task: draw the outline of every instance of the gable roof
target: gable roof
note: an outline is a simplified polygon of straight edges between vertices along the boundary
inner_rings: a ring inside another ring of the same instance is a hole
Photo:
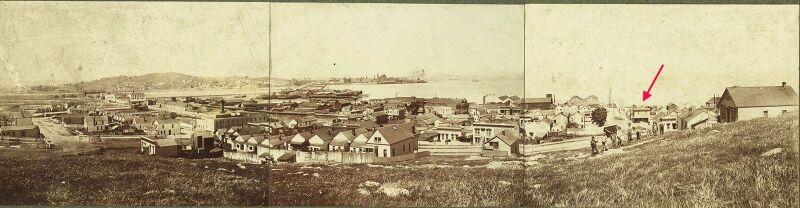
[[[414,135],[398,125],[390,125],[381,128],[377,130],[389,144],[393,144],[413,137]]]
[[[709,113],[712,115],[716,115],[716,113],[715,113],[711,110],[703,108],[699,108],[701,109],[697,109],[687,110],[679,115],[678,117],[681,119],[688,120],[691,118],[692,118],[704,113]]]
[[[366,143],[369,138],[375,133],[373,132],[365,132],[367,133],[363,133],[356,137],[356,139],[351,143],[351,147],[363,147]],[[361,140],[360,140],[357,138],[365,138]]]
[[[259,146],[263,147],[278,146],[282,145],[285,142],[282,139],[284,136],[280,134],[278,135],[273,135],[263,140],[259,143]]]
[[[757,107],[780,106],[798,106],[798,95],[791,86],[762,86],[760,87],[730,87],[726,88],[723,98],[727,97],[733,102],[731,107]]]
[[[349,144],[348,140],[339,140],[335,139],[333,140],[328,144],[330,145],[341,146],[345,146]]]
[[[254,136],[247,140],[246,143],[246,144],[254,146],[259,144],[263,142],[263,141],[268,138],[264,135],[260,135],[258,136]]]
[[[290,139],[290,143],[293,144],[299,145],[304,143],[308,141],[313,136],[311,133],[305,132],[301,132],[303,133],[296,134],[292,136],[292,139]],[[302,141],[293,139],[298,137],[302,138]]]
[[[519,139],[513,132],[513,131],[504,130],[501,134],[498,134],[492,139],[496,138],[509,145],[511,145],[517,142]]]
[[[343,132],[339,132],[336,136],[342,135],[340,136],[342,137],[334,137],[333,141],[337,141],[339,142],[343,141],[348,143],[355,139],[356,136],[354,135],[349,131],[341,131]],[[343,139],[336,139],[338,138],[345,138]]]

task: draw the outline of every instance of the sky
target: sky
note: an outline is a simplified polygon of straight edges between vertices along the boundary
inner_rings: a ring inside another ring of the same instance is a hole
[[[724,91],[725,87],[779,85],[783,81],[797,89],[800,81],[798,5],[482,5],[273,3],[271,10],[269,3],[153,2],[0,2],[0,82],[18,85],[55,84],[93,80],[104,77],[162,72],[177,72],[199,76],[240,76],[263,77],[268,75],[271,43],[273,77],[288,78],[370,77],[376,74],[403,76],[417,70],[425,70],[427,75],[486,77],[503,75],[524,78],[526,97],[542,97],[546,94],[555,94],[557,101],[562,102],[574,95],[582,96],[595,95],[608,102],[609,90],[614,101],[627,104],[642,104],[641,93],[648,88],[660,65],[666,65],[650,93],[654,95],[643,104],[699,104]]]
[[[177,72],[205,76],[257,75],[266,76],[267,57],[268,23],[268,3],[215,3],[97,2],[0,2],[0,63],[8,77],[17,77],[25,83],[56,83],[88,81],[103,77],[126,75],[139,75],[158,72]]]
[[[18,79],[31,84],[88,81],[103,77],[126,75],[139,75],[157,72],[177,72],[200,76],[240,76],[267,77],[269,67],[270,19],[269,3],[134,2],[0,2],[0,62],[8,79]],[[522,74],[522,5],[495,6],[469,5],[358,4],[274,3],[272,8],[273,78],[315,78],[372,76],[377,73],[393,76],[403,76],[418,70],[424,70],[428,75],[447,74],[483,75],[489,70],[505,74]]]
[[[530,97],[542,97],[548,93],[556,94],[556,99],[564,101],[575,95],[582,97],[595,94],[603,102],[607,102],[610,89],[612,99],[618,103],[663,105],[673,102],[681,106],[685,103],[697,105],[703,103],[714,95],[720,96],[727,86],[777,86],[784,82],[798,90],[800,66],[798,62],[799,56],[798,6],[740,5],[526,5],[526,94]],[[662,63],[664,67],[651,91],[652,97],[642,103],[642,91],[647,90]]]

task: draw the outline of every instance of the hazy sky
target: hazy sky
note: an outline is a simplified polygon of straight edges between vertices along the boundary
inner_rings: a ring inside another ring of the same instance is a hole
[[[266,76],[261,69],[267,67],[268,15],[268,3],[189,3],[95,2],[0,2],[0,61],[7,75],[20,77],[23,82],[47,82],[87,81],[102,77],[125,75],[138,75],[156,72],[179,72],[203,76],[258,75]]]
[[[422,69],[429,75],[459,75],[472,76],[521,75],[523,70],[523,47],[526,54],[526,87],[528,97],[542,97],[549,92],[561,102],[573,95],[597,95],[605,103],[610,88],[615,100],[629,104],[640,103],[642,89],[646,90],[660,65],[665,67],[647,103],[660,104],[675,101],[701,103],[730,86],[778,85],[784,80],[797,89],[800,70],[798,6],[735,5],[460,5],[274,3],[272,9],[273,76],[283,78],[314,78],[368,76],[378,73],[396,76]],[[160,72],[177,72],[202,76],[266,76],[269,63],[269,3],[129,2],[0,2],[0,83],[36,84],[87,81],[102,77]],[[523,10],[527,18],[523,26]]]
[[[799,79],[798,50],[798,6],[729,5],[527,5],[526,83],[527,95],[542,97],[547,93],[555,93],[561,101],[577,94],[582,97],[592,94],[599,96],[602,102],[606,102],[609,89],[613,90],[613,99],[630,104],[641,104],[642,91],[647,89],[661,64],[666,65],[651,92],[654,96],[646,101],[653,104],[680,103],[684,101],[693,104],[703,103],[715,94],[720,95],[727,86],[753,86],[780,85],[784,80],[797,91]]]
[[[202,76],[266,76],[269,63],[269,3],[113,2],[0,2],[0,62],[8,79],[19,78],[24,82],[38,83],[43,82],[89,81],[101,77],[125,75],[138,75],[156,72],[178,72]],[[374,4],[335,4],[277,3],[273,6],[273,76],[284,78],[320,78],[350,76],[371,76],[376,73],[392,75],[405,75],[412,71],[423,69],[429,74],[450,74],[481,75],[490,70],[502,74],[522,74],[522,6]]]
[[[404,75],[411,71],[425,69],[428,74],[492,75],[488,71],[498,74],[522,74],[523,7],[519,5],[422,5],[400,4],[274,4],[273,11],[273,53],[274,73],[280,77],[287,77],[298,73],[318,77],[367,75],[372,76],[375,72],[396,75]]]

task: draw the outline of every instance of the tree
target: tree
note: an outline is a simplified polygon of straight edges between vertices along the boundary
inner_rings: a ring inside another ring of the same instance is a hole
[[[606,123],[607,115],[607,110],[604,108],[600,107],[595,109],[591,112],[591,118],[592,122],[602,127]]]

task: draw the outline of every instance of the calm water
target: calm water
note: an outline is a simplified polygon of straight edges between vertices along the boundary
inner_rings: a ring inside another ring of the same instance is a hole
[[[484,95],[488,95],[496,97],[503,95],[514,95],[521,96],[522,92],[522,80],[500,81],[482,81],[478,82],[466,81],[453,81],[444,81],[425,83],[403,84],[380,84],[382,85],[367,84],[329,85],[327,89],[344,89],[359,90],[366,94],[365,99],[375,99],[388,98],[398,96],[413,96],[427,98],[435,97],[456,98],[464,98],[471,102],[481,103]],[[262,89],[233,89],[187,90],[155,91],[145,92],[145,96],[149,97],[192,96],[217,95],[232,94],[245,94],[249,98],[253,98],[267,93],[268,89],[264,88]],[[279,92],[283,87],[272,88],[272,92]]]
[[[464,98],[471,102],[481,103],[484,95],[490,95],[495,97],[503,95],[513,95],[522,96],[522,80],[512,80],[510,81],[482,81],[478,82],[466,81],[444,81],[424,83],[406,84],[393,84],[371,85],[356,84],[344,85],[332,85],[327,87],[330,89],[345,89],[360,90],[367,95],[364,99],[375,99],[388,98],[398,96],[412,96],[428,98],[434,97],[455,98]]]

